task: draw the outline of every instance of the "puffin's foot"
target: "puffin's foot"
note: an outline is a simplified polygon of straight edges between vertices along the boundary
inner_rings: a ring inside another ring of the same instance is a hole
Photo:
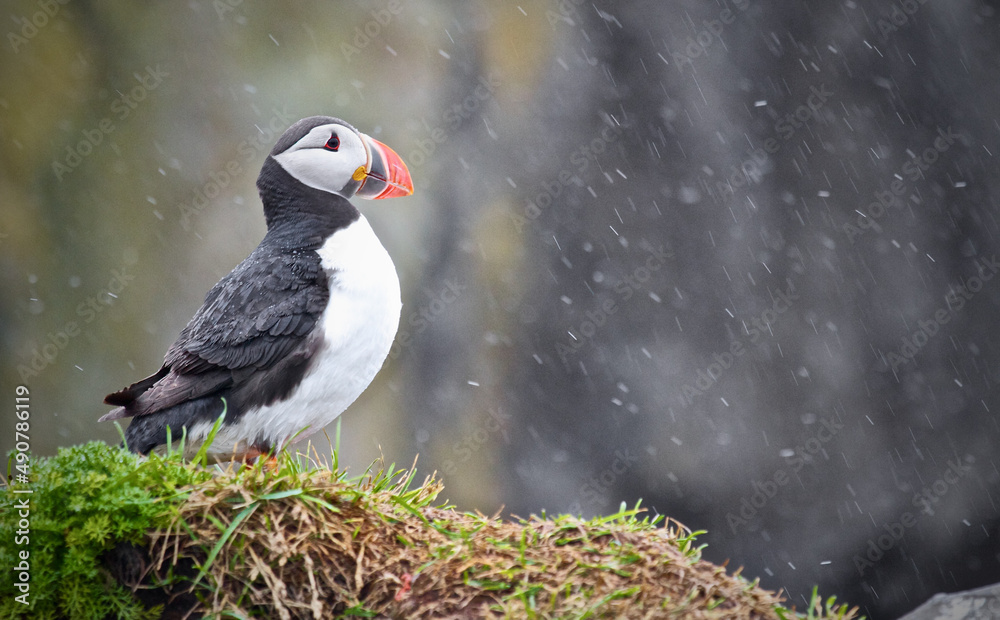
[[[279,466],[277,456],[268,449],[263,449],[256,446],[251,446],[248,450],[241,455],[237,455],[233,460],[239,460],[243,462],[243,467],[249,468],[257,464],[264,457],[263,468],[273,473],[277,471]]]

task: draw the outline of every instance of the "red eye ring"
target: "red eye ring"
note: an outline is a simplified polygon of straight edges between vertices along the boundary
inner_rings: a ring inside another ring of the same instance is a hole
[[[331,151],[336,151],[339,149],[340,143],[339,137],[334,133],[329,139],[325,145],[324,148]]]

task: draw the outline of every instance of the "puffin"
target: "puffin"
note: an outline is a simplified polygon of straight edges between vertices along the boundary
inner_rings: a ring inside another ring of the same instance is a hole
[[[293,439],[302,439],[331,423],[368,387],[384,363],[398,328],[402,304],[398,277],[392,260],[365,217],[352,203],[350,198],[382,199],[412,195],[413,185],[408,168],[396,152],[342,120],[327,116],[313,116],[296,122],[284,132],[266,158],[256,182],[268,230],[256,249],[208,292],[203,304],[167,351],[159,371],[104,398],[104,403],[116,407],[99,420],[131,419],[123,437],[128,450],[142,455],[165,450],[169,432],[173,442],[185,435],[185,453],[194,454],[205,441],[218,418],[226,414],[206,454],[214,462],[238,461],[253,462],[265,455],[271,459]]]

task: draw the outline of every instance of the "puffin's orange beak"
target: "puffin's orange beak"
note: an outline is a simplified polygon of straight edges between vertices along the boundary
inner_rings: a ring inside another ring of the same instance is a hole
[[[395,151],[382,143],[362,133],[371,155],[371,161],[368,169],[359,168],[355,173],[355,180],[363,181],[361,187],[357,190],[356,195],[363,198],[372,199],[379,199],[412,195],[413,191],[412,179],[406,165]]]

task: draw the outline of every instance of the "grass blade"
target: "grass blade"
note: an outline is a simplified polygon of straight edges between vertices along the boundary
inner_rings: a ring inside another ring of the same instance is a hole
[[[246,507],[237,515],[226,529],[207,557],[205,562],[196,578],[192,584],[193,587],[198,584],[210,568],[212,563],[239,525],[256,510],[260,503],[256,501]]]

